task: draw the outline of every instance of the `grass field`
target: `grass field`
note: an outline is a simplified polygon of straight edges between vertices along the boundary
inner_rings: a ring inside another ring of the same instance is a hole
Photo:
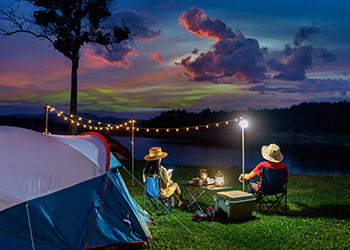
[[[263,214],[253,211],[253,219],[238,223],[222,223],[215,221],[206,221],[196,222],[191,220],[194,209],[187,211],[174,207],[173,213],[167,213],[161,216],[155,216],[156,225],[152,224],[149,228],[152,234],[149,244],[151,249],[284,249],[350,249],[350,177],[334,176],[317,176],[291,175],[288,185],[287,215],[273,214]],[[217,170],[223,171],[225,175],[225,183],[232,186],[239,191],[243,189],[237,178],[241,171],[236,167],[226,168],[198,166],[172,166],[174,168],[173,179],[180,184],[197,176],[200,168],[206,168],[212,178]],[[136,187],[129,187],[130,193],[140,205],[144,206],[143,187],[135,180]],[[141,181],[141,172],[145,161],[135,161],[135,177]],[[120,170],[127,184],[132,183],[130,176],[126,170]],[[208,197],[203,197],[201,206],[206,207],[210,205],[205,203]],[[124,162],[126,169],[130,171],[130,162]]]

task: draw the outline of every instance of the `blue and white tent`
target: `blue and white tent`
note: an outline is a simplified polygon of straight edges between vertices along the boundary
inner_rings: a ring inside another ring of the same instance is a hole
[[[77,136],[69,136],[49,135],[22,128],[4,126],[0,126],[0,249],[84,249],[112,245],[122,243],[135,243],[147,241],[151,236],[148,227],[150,219],[130,195],[122,178],[117,168],[121,166],[120,162],[110,154],[108,144],[104,137],[97,133],[89,133]]]

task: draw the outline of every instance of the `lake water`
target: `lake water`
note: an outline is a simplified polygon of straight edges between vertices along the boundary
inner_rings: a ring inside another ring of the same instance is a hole
[[[189,139],[173,139],[163,138],[135,137],[134,159],[142,159],[148,153],[148,149],[153,146],[161,146],[164,151],[170,153],[163,161],[168,164],[191,165],[221,167],[230,167],[234,165],[242,167],[242,152],[241,148],[224,148],[205,146],[200,145],[200,143]],[[310,146],[303,148],[299,145],[294,148],[289,146],[290,152],[280,144],[283,153],[285,157],[284,161],[288,166],[290,172],[294,174],[319,175],[333,175],[350,176],[350,161],[342,157],[337,157],[335,152],[326,147],[313,146],[311,151]],[[246,172],[253,168],[256,164],[263,160],[260,151],[260,146],[256,145],[257,149],[245,149],[245,166]],[[131,151],[131,137],[113,137],[118,140]]]

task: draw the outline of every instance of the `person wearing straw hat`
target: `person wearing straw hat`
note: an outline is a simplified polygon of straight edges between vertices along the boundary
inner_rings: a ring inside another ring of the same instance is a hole
[[[261,168],[264,167],[276,169],[282,169],[286,168],[287,172],[287,176],[289,179],[290,174],[289,172],[286,164],[281,161],[285,158],[284,157],[282,153],[281,154],[280,147],[276,144],[273,143],[267,146],[265,145],[262,146],[261,151],[262,157],[267,161],[260,162],[250,173],[246,174],[241,174],[239,177],[239,181],[242,182],[245,180],[249,180],[256,176],[260,176],[261,174]],[[260,189],[261,184],[257,183],[251,182],[250,187],[257,191]]]
[[[178,206],[180,207],[184,205],[185,203],[181,190],[178,184],[172,180],[172,171],[167,169],[161,165],[161,160],[169,155],[167,152],[163,152],[161,147],[151,147],[149,150],[149,154],[144,157],[147,162],[145,167],[143,171],[143,181],[145,182],[147,176],[160,176],[161,184],[161,197],[167,198],[174,194],[178,200]]]

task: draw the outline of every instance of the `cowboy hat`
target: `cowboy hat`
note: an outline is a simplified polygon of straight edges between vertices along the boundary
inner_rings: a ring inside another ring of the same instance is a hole
[[[151,147],[149,150],[149,154],[144,157],[145,160],[149,161],[158,160],[166,157],[167,155],[168,157],[168,153],[164,152],[162,152],[162,148],[160,147]]]
[[[277,145],[275,144],[271,144],[267,146],[262,146],[261,150],[262,156],[265,159],[269,161],[277,163],[282,161],[284,157],[280,151],[280,147]]]

